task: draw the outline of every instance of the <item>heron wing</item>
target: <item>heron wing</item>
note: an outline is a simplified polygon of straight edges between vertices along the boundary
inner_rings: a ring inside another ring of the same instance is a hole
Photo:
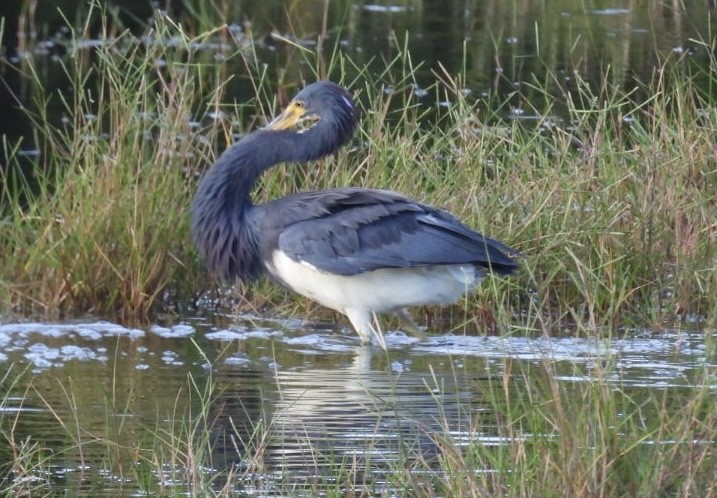
[[[468,228],[448,213],[416,202],[392,192],[377,190],[355,189],[338,189],[303,194],[282,200],[291,211],[287,214],[287,222],[278,235],[278,248],[294,260],[305,262],[324,272],[346,275],[351,275],[382,268],[406,268],[420,266],[458,264],[472,264],[491,268],[497,273],[511,273],[518,265],[506,254],[513,252],[509,247]],[[298,220],[290,221],[294,212],[302,212]]]

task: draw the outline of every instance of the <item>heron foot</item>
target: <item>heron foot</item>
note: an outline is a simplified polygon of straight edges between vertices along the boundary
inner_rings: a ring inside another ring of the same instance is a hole
[[[407,333],[421,341],[425,340],[428,337],[424,330],[417,325],[412,318],[407,308],[402,308],[395,312],[397,315],[404,324]]]
[[[381,329],[376,314],[367,310],[351,308],[344,311],[357,333],[362,344],[370,344],[372,337],[375,337],[378,343],[383,350],[387,350],[386,343]],[[372,323],[373,320],[375,327]]]

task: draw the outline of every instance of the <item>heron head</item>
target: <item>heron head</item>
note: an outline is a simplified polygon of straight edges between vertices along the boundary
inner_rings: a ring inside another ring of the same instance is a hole
[[[351,96],[345,89],[338,85],[329,81],[318,81],[307,86],[295,96],[284,111],[267,125],[265,129],[270,130],[289,130],[317,141],[322,136],[332,144],[326,144],[330,148],[337,148],[344,143],[352,136],[357,121],[358,113]]]

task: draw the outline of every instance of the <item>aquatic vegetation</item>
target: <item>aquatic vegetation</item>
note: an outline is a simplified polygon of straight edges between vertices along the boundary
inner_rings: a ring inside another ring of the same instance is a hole
[[[212,126],[202,132],[188,119],[198,104],[202,73],[183,70],[187,62],[164,46],[139,44],[127,35],[118,35],[112,44],[102,45],[91,51],[78,49],[74,57],[58,65],[72,84],[72,92],[46,92],[39,96],[38,114],[33,116],[39,137],[42,161],[23,184],[6,187],[5,197],[11,199],[4,219],[1,289],[5,302],[20,310],[73,314],[78,311],[136,316],[146,314],[157,301],[183,289],[181,273],[193,266],[191,254],[183,240],[187,233],[186,205],[193,189],[192,174],[196,165],[211,153],[213,137],[223,132],[222,126]],[[63,122],[59,127],[48,113],[52,105],[62,108]],[[211,97],[201,103],[207,111],[218,104]],[[28,76],[42,82],[32,66],[27,68]],[[164,60],[174,69],[165,71],[159,60]],[[157,36],[169,37],[168,28]],[[186,52],[192,52],[185,38]],[[106,39],[114,39],[107,30]],[[20,198],[31,199],[26,205]]]
[[[85,471],[100,472],[108,496],[141,491],[154,496],[244,496],[276,494],[315,496],[715,496],[717,420],[713,331],[717,315],[717,181],[714,41],[693,42],[711,56],[700,66],[678,51],[659,61],[652,79],[626,87],[606,76],[597,83],[548,73],[550,81],[523,81],[509,97],[471,95],[464,72],[436,71],[433,86],[416,84],[416,67],[407,44],[396,43],[394,57],[368,67],[343,52],[285,37],[282,41],[302,63],[306,80],[327,77],[350,87],[363,111],[357,139],[335,156],[315,164],[281,167],[262,181],[259,201],[302,190],[350,185],[394,190],[453,212],[471,226],[522,250],[521,271],[515,279],[490,279],[478,294],[447,310],[425,308],[418,320],[443,333],[450,329],[466,335],[450,350],[435,336],[432,350],[395,365],[400,347],[367,361],[348,347],[327,361],[325,350],[301,349],[293,336],[282,342],[260,330],[250,346],[223,330],[206,331],[206,340],[227,341],[224,348],[182,339],[193,331],[158,328],[148,340],[156,348],[166,334],[185,345],[185,355],[174,354],[189,365],[185,376],[143,375],[141,359],[156,352],[136,343],[143,330],[102,324],[81,339],[113,336],[115,350],[64,349],[59,357],[39,346],[22,358],[30,367],[10,365],[0,352],[0,487],[2,496],[51,495],[57,478],[79,493],[100,495],[86,487]],[[122,28],[115,14],[92,3],[86,19],[67,31],[63,51],[49,71],[26,59],[2,67],[32,82],[33,102],[24,108],[33,122],[39,154],[28,159],[20,144],[4,140],[2,146],[17,169],[0,169],[0,312],[72,316],[92,314],[129,320],[216,299],[256,313],[324,320],[326,312],[264,284],[229,290],[208,276],[190,244],[188,208],[201,172],[239,135],[261,126],[302,83],[295,72],[274,68],[276,79],[257,57],[251,33],[219,25],[205,4],[184,25],[157,12],[143,37]],[[469,341],[564,335],[615,344],[635,326],[650,335],[673,324],[679,331],[662,345],[665,355],[679,354],[687,343],[700,354],[688,368],[676,369],[675,380],[635,390],[620,347],[605,347],[568,371],[554,355],[521,357],[518,346],[477,360],[464,355]],[[290,355],[313,358],[328,400],[340,393],[361,404],[371,426],[399,426],[392,439],[364,429],[369,448],[364,454],[324,444],[312,406],[304,406],[307,368],[277,369]],[[271,457],[296,438],[305,444],[303,481]],[[39,412],[61,441],[43,441],[25,415]],[[66,376],[37,375],[49,358],[68,364]],[[419,396],[428,419],[397,415]],[[231,365],[244,361],[264,369],[236,380]],[[437,374],[432,360],[439,348],[451,366]],[[230,59],[241,59],[247,74],[227,74]],[[146,404],[159,391],[170,393],[171,403]],[[259,374],[273,379],[274,390],[251,383]],[[54,88],[54,72],[69,82],[69,90]],[[681,327],[697,323],[701,332],[689,338]],[[498,332],[502,337],[471,337]]]
[[[349,85],[364,111],[355,145],[316,165],[283,167],[265,180],[256,196],[266,199],[300,190],[348,185],[388,188],[449,210],[474,227],[523,251],[521,276],[513,281],[493,280],[479,294],[446,311],[426,308],[421,322],[478,331],[513,325],[526,333],[554,333],[565,327],[589,334],[637,324],[655,329],[680,319],[714,323],[716,306],[715,238],[716,200],[711,187],[715,182],[714,56],[708,68],[694,67],[687,58],[667,57],[655,71],[655,79],[624,90],[605,79],[598,88],[576,76],[568,89],[557,83],[528,82],[507,100],[476,99],[464,90],[465,74],[437,73],[434,86],[418,90],[414,80],[415,70],[408,47],[400,44],[382,72],[368,71],[339,51],[318,54],[296,43],[296,57],[304,58],[310,73]],[[106,316],[141,317],[159,309],[182,308],[221,285],[209,279],[189,243],[187,210],[199,175],[235,135],[261,126],[287,88],[300,86],[299,81],[270,82],[264,67],[255,57],[250,37],[230,39],[221,28],[192,35],[169,18],[158,15],[144,38],[117,29],[111,16],[95,7],[87,17],[100,22],[102,43],[81,43],[89,37],[81,30],[71,31],[72,57],[59,59],[56,69],[66,74],[73,91],[60,93],[48,87],[31,59],[15,67],[40,88],[32,113],[41,158],[30,176],[4,174],[2,231],[0,235],[0,300],[5,311],[75,315],[89,312]],[[302,308],[302,315],[310,315],[311,305],[261,285],[234,292],[242,307]],[[231,57],[243,58],[248,72],[242,81],[251,90],[236,107],[224,105],[227,87],[235,83],[222,61]],[[529,109],[538,98],[543,106],[530,127],[518,109]],[[222,39],[220,62],[206,45]],[[58,126],[50,111],[60,107],[63,121]],[[5,143],[9,156],[17,158],[17,144]],[[507,118],[502,111],[509,107],[517,110]]]

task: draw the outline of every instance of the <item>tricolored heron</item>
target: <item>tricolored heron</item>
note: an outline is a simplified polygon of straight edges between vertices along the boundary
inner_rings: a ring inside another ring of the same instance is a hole
[[[202,179],[191,208],[194,241],[209,269],[226,279],[252,280],[265,273],[285,287],[346,315],[363,343],[370,343],[373,335],[384,350],[386,345],[376,318],[377,313],[396,312],[416,331],[406,307],[427,304],[443,305],[454,302],[477,285],[488,270],[498,274],[511,274],[517,267],[508,246],[468,228],[447,212],[417,202],[392,191],[348,187],[300,193],[258,205],[252,204],[250,195],[259,175],[277,163],[313,161],[336,151],[353,136],[358,114],[350,93],[330,81],[320,81],[309,85],[299,92],[284,111],[264,128],[247,135],[223,153]]]

